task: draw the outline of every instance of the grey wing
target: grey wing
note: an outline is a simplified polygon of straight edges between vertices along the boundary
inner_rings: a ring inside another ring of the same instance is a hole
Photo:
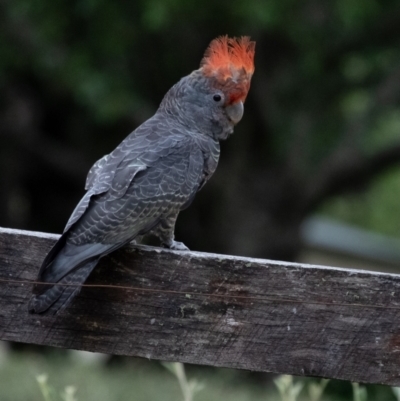
[[[96,162],[95,163],[91,168],[88,173],[86,180],[85,186],[85,190],[89,190],[93,188],[99,180],[99,178],[104,167],[107,166],[107,162],[110,160],[111,156],[108,154],[103,157]]]
[[[162,218],[172,213],[179,212],[197,190],[201,181],[204,164],[204,160],[201,150],[189,139],[176,143],[174,147],[161,148],[158,154],[158,158],[148,162],[147,168],[137,172],[127,188],[116,196],[112,185],[109,191],[93,197],[87,210],[81,217],[78,224],[71,228],[68,237],[68,242],[78,245],[93,243],[111,244],[124,243],[136,236],[146,233],[156,226]]]
[[[130,157],[120,160],[113,179],[110,183],[108,190],[100,193],[95,193],[92,187],[75,210],[62,237],[47,257],[40,270],[39,275],[44,281],[57,282],[74,270],[88,261],[97,259],[104,255],[113,251],[136,237],[153,229],[163,218],[171,213],[177,213],[182,208],[198,189],[201,180],[204,163],[202,152],[189,138],[175,143],[174,147],[170,147],[164,142],[154,144],[152,153],[156,153],[159,147],[158,158],[153,155],[147,155],[147,165],[145,169],[132,169],[131,175],[125,173],[133,162]],[[128,185],[126,181],[130,175],[132,178]],[[82,205],[86,204],[84,209]]]
[[[182,134],[173,132],[174,136],[168,133],[169,128],[162,119],[153,118],[149,120],[133,132],[111,153],[98,160],[89,171],[85,185],[86,193],[76,207],[65,227],[64,233],[68,231],[82,216],[85,212],[93,196],[109,192],[109,196],[116,199],[121,198],[125,193],[136,174],[150,166],[161,157],[165,157],[173,147],[185,138]]]
[[[148,139],[140,129],[134,132],[124,141],[110,154],[106,155],[95,163],[89,171],[85,185],[86,193],[76,207],[65,227],[64,233],[68,231],[80,218],[86,210],[92,197],[106,192],[110,190],[115,198],[122,197],[135,175],[146,168],[146,164],[139,159],[140,151],[143,151],[143,147],[148,144]]]
[[[138,172],[147,168],[143,163],[131,161],[133,162],[124,168],[118,167],[114,170],[107,171],[107,165],[101,170],[96,178],[97,182],[91,188],[90,186],[87,192],[76,207],[69,220],[64,230],[66,232],[79,220],[86,210],[90,201],[94,195],[99,195],[103,193],[109,192],[114,199],[118,199],[124,195],[130,183]]]
[[[147,232],[157,225],[164,216],[177,212],[197,190],[203,174],[204,162],[202,151],[194,143],[188,135],[177,135],[166,130],[162,131],[158,125],[149,126],[145,124],[128,137],[114,152],[98,161],[88,175],[87,184],[88,191],[73,213],[62,236],[44,260],[38,275],[39,280],[51,283],[67,283],[82,284],[96,265],[100,258],[127,243],[137,235]],[[51,311],[55,312],[67,306],[78,292],[80,287],[38,285],[29,305],[30,311],[36,313]]]

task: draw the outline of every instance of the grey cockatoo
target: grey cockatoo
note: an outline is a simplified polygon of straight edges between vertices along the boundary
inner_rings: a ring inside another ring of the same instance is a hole
[[[243,104],[249,90],[251,78],[254,71],[254,56],[255,44],[248,37],[236,38],[221,37],[212,41],[205,53],[200,68],[183,78],[168,91],[155,114],[136,129],[111,153],[98,160],[89,171],[86,182],[86,193],[70,217],[63,234],[43,262],[38,275],[38,281],[57,285],[36,285],[28,307],[31,313],[55,313],[65,308],[80,290],[80,286],[63,286],[60,284],[83,284],[101,257],[123,246],[143,234],[152,233],[159,237],[162,245],[171,249],[186,250],[186,246],[174,240],[174,227],[179,212],[187,207],[216,169],[220,152],[219,141],[227,138],[243,116]]]

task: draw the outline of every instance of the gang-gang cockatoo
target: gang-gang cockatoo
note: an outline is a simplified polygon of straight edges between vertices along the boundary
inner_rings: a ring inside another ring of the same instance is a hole
[[[199,68],[183,78],[168,91],[155,114],[136,129],[112,152],[95,163],[88,173],[85,189],[86,193],[70,217],[63,234],[44,260],[38,275],[38,282],[54,283],[58,285],[37,284],[29,304],[29,312],[34,313],[55,313],[64,309],[79,292],[83,284],[101,257],[127,244],[139,236],[150,233],[157,236],[163,246],[178,250],[187,250],[186,246],[174,240],[174,227],[178,214],[190,204],[196,194],[210,178],[216,169],[220,152],[219,141],[226,139],[243,116],[243,105],[249,90],[254,64],[255,43],[247,37],[231,38],[224,36],[211,41]],[[67,286],[61,284],[79,284]]]

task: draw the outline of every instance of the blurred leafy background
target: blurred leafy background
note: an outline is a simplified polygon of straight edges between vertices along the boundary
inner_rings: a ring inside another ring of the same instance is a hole
[[[400,106],[400,4],[398,0],[302,0],[204,0],[200,2],[192,0],[0,0],[0,226],[59,233],[82,194],[86,174],[93,162],[110,151],[130,132],[154,112],[166,91],[183,76],[197,68],[204,51],[211,39],[224,33],[232,36],[249,35],[257,41],[255,73],[243,120],[229,140],[223,144],[221,161],[215,176],[178,220],[177,238],[196,250],[297,261],[302,248],[301,227],[305,220],[316,213],[394,237],[400,237]],[[9,379],[2,366],[0,370],[0,390]],[[394,394],[387,392],[385,397],[369,399],[394,400]],[[244,373],[241,377],[246,385],[252,381]]]

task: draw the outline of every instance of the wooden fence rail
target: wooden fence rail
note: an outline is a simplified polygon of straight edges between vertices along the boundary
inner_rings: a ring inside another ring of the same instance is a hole
[[[12,341],[120,355],[137,356],[155,359],[299,375],[307,375],[400,386],[400,275],[387,274],[194,252],[178,252],[143,246],[122,249],[103,259],[88,281],[94,287],[86,287],[67,310],[56,316],[29,315],[27,304],[38,268],[46,253],[57,239],[56,235],[5,229],[0,229],[0,340]]]

